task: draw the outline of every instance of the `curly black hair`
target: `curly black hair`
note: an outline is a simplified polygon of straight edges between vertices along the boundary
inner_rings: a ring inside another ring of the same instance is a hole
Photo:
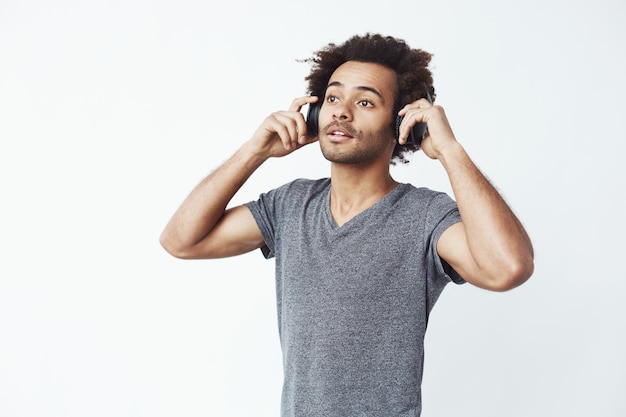
[[[435,96],[432,74],[428,67],[433,55],[423,50],[410,48],[404,40],[388,36],[368,33],[362,36],[355,35],[340,45],[330,43],[325,47],[314,53],[313,57],[301,61],[313,64],[310,74],[304,78],[308,83],[307,93],[318,96],[323,97],[329,80],[333,73],[339,66],[348,61],[355,61],[379,64],[394,70],[397,76],[398,92],[395,101],[394,110],[395,114],[405,105],[429,94],[434,102]],[[394,165],[396,161],[407,163],[406,154],[418,150],[417,146],[401,146],[397,144],[390,162]],[[393,127],[395,130],[395,117],[393,117]]]

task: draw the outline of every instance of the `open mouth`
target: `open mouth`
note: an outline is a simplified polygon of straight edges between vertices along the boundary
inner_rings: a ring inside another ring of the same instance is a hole
[[[334,141],[341,141],[345,140],[352,139],[355,135],[350,128],[336,124],[328,127],[326,133],[329,138]]]

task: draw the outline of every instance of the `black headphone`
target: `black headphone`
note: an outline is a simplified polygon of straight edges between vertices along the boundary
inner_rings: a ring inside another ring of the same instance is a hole
[[[322,104],[324,101],[325,97],[321,96],[318,102],[310,104],[307,113],[306,121],[307,125],[307,132],[309,136],[317,136],[319,127],[319,115]],[[426,135],[427,127],[426,123],[416,123],[412,128],[406,142],[403,146],[415,145],[418,149],[422,140]],[[396,116],[395,131],[395,140],[398,141],[399,135],[399,128],[404,116]],[[426,98],[432,105],[432,97],[426,88]],[[400,109],[400,108],[395,111],[396,114]]]

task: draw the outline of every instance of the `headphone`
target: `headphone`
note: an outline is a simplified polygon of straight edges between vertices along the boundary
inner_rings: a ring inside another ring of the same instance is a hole
[[[306,120],[307,126],[307,131],[309,136],[317,136],[319,128],[319,115],[321,107],[325,97],[323,97],[315,103],[309,104]],[[418,149],[422,140],[425,136],[427,131],[427,124],[422,122],[415,124],[412,128],[406,142],[403,146],[415,145]],[[403,116],[396,116],[395,129],[395,140],[398,141],[400,125],[403,119]],[[426,87],[426,98],[432,105],[433,101],[432,98]],[[396,113],[401,109],[397,109]]]

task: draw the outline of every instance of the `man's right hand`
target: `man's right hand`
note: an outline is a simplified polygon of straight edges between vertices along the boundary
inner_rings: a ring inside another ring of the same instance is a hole
[[[260,157],[266,159],[272,157],[281,157],[289,154],[298,148],[317,141],[317,137],[308,137],[306,123],[304,116],[300,111],[304,105],[314,103],[318,101],[318,97],[314,96],[306,96],[294,99],[287,111],[278,111],[273,113],[267,117],[255,132],[246,145],[250,147],[251,151]]]
[[[305,145],[317,141],[317,137],[308,137],[305,119],[300,111],[303,105],[317,102],[318,97],[308,96],[295,99],[287,111],[276,112],[267,117],[251,138],[238,151],[194,188],[167,224],[161,236],[161,243],[166,250],[174,256],[185,259],[201,259],[233,256],[248,252],[264,245],[263,237],[257,224],[248,208],[242,205],[225,210],[234,195],[260,165],[268,158],[284,156]]]

